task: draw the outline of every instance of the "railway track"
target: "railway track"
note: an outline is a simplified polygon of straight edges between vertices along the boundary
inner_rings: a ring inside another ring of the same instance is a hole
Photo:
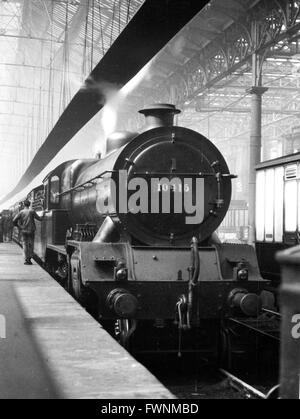
[[[248,319],[230,318],[229,321],[231,323],[242,327],[264,336],[275,340],[280,342],[280,334],[281,314],[277,312],[263,308],[262,312],[262,316],[258,319]]]
[[[239,378],[234,374],[225,369],[219,368],[206,359],[200,359],[197,365],[197,374],[195,374],[194,365],[186,367],[181,364],[185,361],[181,359],[177,358],[178,351],[174,350],[173,352],[160,352],[160,357],[163,357],[164,362],[159,361],[159,367],[151,359],[146,362],[138,356],[136,358],[158,378],[174,395],[180,399],[194,400],[207,399],[261,399],[265,400],[278,398],[279,387],[261,384],[257,386],[247,383],[245,379]],[[271,310],[263,309],[263,318],[257,319],[243,319],[229,318],[228,323],[278,342],[280,339],[279,334],[281,317],[280,313]],[[196,355],[195,351],[190,351],[188,358]],[[163,363],[167,368],[162,371],[160,368]],[[173,357],[171,362],[164,357]],[[147,356],[152,356],[150,351]],[[142,356],[148,353],[145,351]],[[157,358],[157,353],[153,358]]]
[[[203,399],[257,399],[266,400],[279,398],[279,392],[277,372],[279,370],[277,353],[275,348],[279,348],[281,314],[275,311],[264,309],[260,321],[254,320],[229,319],[227,327],[233,327],[233,335],[237,330],[239,336],[248,337],[250,344],[254,344],[257,337],[263,343],[257,346],[257,352],[250,361],[248,361],[249,353],[234,347],[234,344],[230,345],[232,352],[229,357],[232,364],[219,369],[216,359],[199,357],[195,354],[184,354],[182,359],[176,359],[175,352],[167,358],[161,358],[155,365],[155,361],[142,362],[172,392],[176,396],[180,399],[198,400]],[[269,364],[263,359],[260,348],[265,348],[265,341],[270,350],[265,355]],[[168,366],[166,370],[162,370],[162,365]],[[244,359],[241,363],[240,357]]]
[[[250,399],[264,399],[262,400],[277,399],[279,396],[279,385],[275,386],[268,391],[269,392],[259,390],[253,386],[249,384],[225,370],[220,369],[220,373],[228,380],[229,385],[243,396],[243,398]]]
[[[179,399],[193,400],[212,399],[258,399],[265,400],[278,398],[277,376],[269,376],[268,373],[257,376],[255,370],[257,366],[254,359],[248,366],[248,369],[243,367],[234,369],[234,372],[230,372],[217,366],[216,360],[206,359],[197,360],[196,353],[193,358],[190,354],[186,354],[180,359],[175,356],[175,354],[170,355],[164,354],[164,356],[158,356],[151,358],[149,354],[147,360],[138,357],[138,360],[149,370]],[[265,368],[262,364],[261,369]]]

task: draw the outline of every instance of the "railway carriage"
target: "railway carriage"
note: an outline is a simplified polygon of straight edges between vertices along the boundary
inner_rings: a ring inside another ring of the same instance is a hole
[[[282,251],[300,243],[300,153],[296,153],[288,156],[265,162],[257,166],[257,190],[256,223],[256,249],[260,267],[263,277],[274,281],[274,283],[280,281],[280,267],[276,260],[275,256],[278,251]]]

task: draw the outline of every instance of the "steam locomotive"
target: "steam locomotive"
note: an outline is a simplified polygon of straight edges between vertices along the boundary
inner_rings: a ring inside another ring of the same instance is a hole
[[[208,324],[220,324],[228,317],[255,317],[259,315],[262,305],[261,293],[266,283],[260,276],[255,250],[251,246],[221,244],[215,233],[222,222],[230,206],[233,178],[221,153],[209,140],[197,132],[174,125],[174,116],[180,112],[174,105],[157,104],[140,111],[147,120],[142,133],[114,133],[108,138],[106,155],[99,159],[67,161],[48,174],[42,185],[28,194],[36,210],[47,210],[44,220],[37,223],[35,254],[39,259],[79,301],[110,327],[124,345],[140,334],[145,342],[154,330],[171,344],[173,335],[188,335]],[[41,195],[45,198],[41,206]]]

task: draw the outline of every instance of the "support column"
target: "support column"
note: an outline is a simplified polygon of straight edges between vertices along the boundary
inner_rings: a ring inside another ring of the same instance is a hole
[[[284,136],[284,155],[289,155],[294,153],[294,138],[293,134],[286,134],[288,135]]]
[[[255,234],[256,192],[256,172],[255,167],[261,162],[262,140],[262,95],[269,89],[259,86],[254,86],[247,92],[252,95],[251,112],[251,129],[249,157],[249,245],[255,245]]]

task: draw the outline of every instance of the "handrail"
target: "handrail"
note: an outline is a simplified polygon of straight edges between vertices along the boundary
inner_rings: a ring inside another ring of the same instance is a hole
[[[146,176],[151,176],[155,175],[160,176],[171,176],[175,177],[176,176],[197,177],[201,178],[212,177],[221,177],[234,179],[238,177],[238,176],[233,174],[213,173],[204,173],[200,172],[200,173],[195,172],[191,173],[175,172],[177,171],[171,172],[152,172],[148,171],[150,172],[136,172],[132,173],[135,175]]]
[[[75,191],[78,189],[82,188],[88,184],[92,183],[96,180],[101,178],[105,175],[109,173],[111,174],[117,172],[115,171],[104,171],[99,175],[87,181],[72,188],[57,195],[59,196],[63,196],[73,192],[74,191]]]
[[[234,179],[238,176],[230,174],[204,173],[179,173],[173,172],[175,173],[144,172],[140,172],[142,173],[135,172],[134,175],[138,175],[142,176],[153,175],[168,176],[172,175],[183,176],[193,176],[205,178],[206,177],[226,177]],[[90,183],[94,182],[96,180],[101,178],[105,175],[109,173],[111,174],[117,172],[115,170],[111,171],[105,171],[99,175],[89,180],[70,189],[59,194],[58,193],[58,197],[66,195],[83,187]]]

